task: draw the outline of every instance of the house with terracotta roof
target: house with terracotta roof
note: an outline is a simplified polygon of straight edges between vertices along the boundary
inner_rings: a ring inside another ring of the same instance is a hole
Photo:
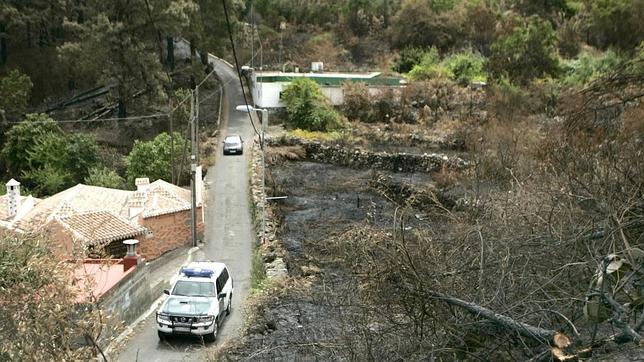
[[[12,179],[6,184],[7,194],[0,197],[0,227],[20,233],[47,233],[54,244],[52,249],[63,255],[122,257],[125,253],[125,246],[122,242],[127,239],[136,238],[140,240],[138,251],[144,259],[151,260],[170,250],[191,243],[191,198],[190,191],[162,180],[158,180],[150,183],[148,178],[138,178],[136,182],[137,191],[121,190],[80,184],[44,199],[39,199],[20,195],[20,183]],[[197,205],[197,229],[199,235],[203,232],[202,182],[198,182]]]

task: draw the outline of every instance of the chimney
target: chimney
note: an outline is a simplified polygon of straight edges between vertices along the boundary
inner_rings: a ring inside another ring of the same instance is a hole
[[[135,180],[135,184],[137,188],[137,192],[143,192],[143,193],[147,192],[150,182],[149,183],[149,178],[136,178]]]
[[[136,247],[139,242],[137,239],[128,239],[122,242],[127,246],[127,253],[123,260],[123,267],[125,272],[134,267],[138,264],[139,258],[136,252]]]
[[[7,204],[8,206],[8,213],[9,217],[13,217],[17,214],[20,207],[21,200],[20,193],[20,183],[12,178],[6,185],[6,192],[8,200]]]

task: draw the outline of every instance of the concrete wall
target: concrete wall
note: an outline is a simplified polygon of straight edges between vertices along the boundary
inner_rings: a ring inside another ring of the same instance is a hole
[[[150,269],[145,263],[139,263],[134,270],[128,274],[102,297],[99,303],[100,308],[104,311],[107,317],[107,322],[98,345],[105,346],[108,344],[110,338],[117,335],[121,330],[123,326],[131,323],[149,309],[151,304],[161,295],[162,290],[166,286],[151,286]]]
[[[286,86],[288,86],[289,82],[263,82],[261,83],[255,83],[252,92],[257,107],[262,108],[282,108],[286,106],[283,102],[280,101],[280,94]],[[341,105],[343,102],[343,91],[341,87],[335,86],[320,86],[320,89],[323,95],[329,100],[332,105]]]
[[[140,219],[139,223],[151,231],[151,237],[141,237],[138,249],[139,255],[150,261],[169,251],[185,245],[190,245],[192,241],[191,220],[191,213],[189,209],[184,211]],[[202,212],[202,208],[198,207],[196,211],[197,217],[197,225],[198,239],[202,239],[204,226]]]

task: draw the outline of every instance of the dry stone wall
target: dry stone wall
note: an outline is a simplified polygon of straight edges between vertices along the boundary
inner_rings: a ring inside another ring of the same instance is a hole
[[[328,145],[315,141],[308,141],[293,137],[281,137],[274,139],[268,139],[268,144],[272,146],[300,146],[305,149],[307,158],[313,161],[360,169],[366,168],[394,172],[413,173],[422,172],[426,173],[439,170],[444,166],[450,169],[462,169],[468,166],[468,161],[459,157],[435,153],[418,155],[414,154],[398,153],[394,154],[386,152],[373,152],[356,149],[351,150],[339,145]]]

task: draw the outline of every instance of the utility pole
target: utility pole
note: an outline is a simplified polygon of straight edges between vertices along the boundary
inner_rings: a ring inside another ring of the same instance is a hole
[[[254,36],[255,26],[254,11],[253,4],[252,0],[251,1],[250,7],[251,25],[251,68],[254,68]]]
[[[195,130],[196,150],[194,154],[195,154],[196,160],[198,164],[199,162],[199,122],[199,107],[200,109],[199,100],[199,87],[197,86],[194,91],[195,95],[195,107],[194,105],[195,113],[195,124],[196,122]]]
[[[262,236],[261,240],[264,244],[266,235],[266,207],[267,199],[265,183],[265,133],[268,123],[268,109],[262,109],[262,128],[260,144],[262,153],[262,189],[264,197],[262,204]]]
[[[195,93],[195,89],[191,89],[191,123],[190,121],[191,128],[191,215],[192,245],[197,247],[197,231],[196,208],[196,172],[197,164],[196,153],[197,149],[196,128]]]
[[[170,111],[169,116],[169,120],[171,147],[170,153],[171,159],[171,183],[175,185],[175,165],[174,142],[174,134],[173,117],[174,119],[173,110],[173,96],[172,91],[169,98]]]

